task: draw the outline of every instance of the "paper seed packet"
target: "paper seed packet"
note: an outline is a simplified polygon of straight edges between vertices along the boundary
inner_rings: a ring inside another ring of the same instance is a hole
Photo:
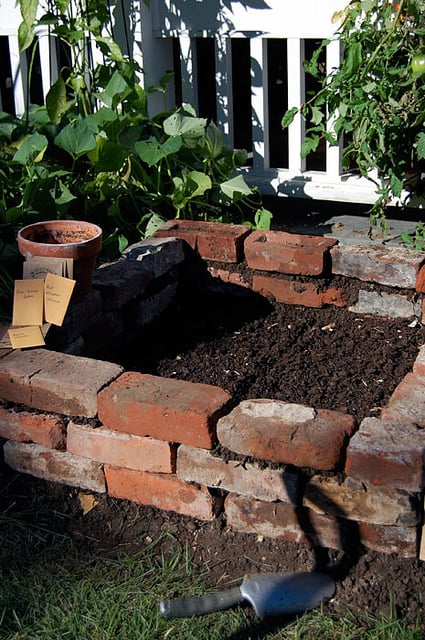
[[[72,272],[72,268],[69,264],[69,260],[49,258],[39,260],[34,258],[29,260],[29,267],[24,269],[24,279],[15,281],[14,293],[12,327],[7,331],[13,348],[25,348],[41,346],[45,344],[44,337],[51,324],[62,326],[75,284],[75,280],[61,275],[64,271],[67,273]],[[36,275],[40,276],[43,272],[43,277],[35,277]],[[48,328],[43,332],[43,326]]]

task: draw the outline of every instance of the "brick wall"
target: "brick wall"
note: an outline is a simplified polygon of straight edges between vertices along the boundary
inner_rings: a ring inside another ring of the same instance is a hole
[[[245,401],[230,410],[230,395],[221,388],[126,371],[117,365],[80,354],[101,346],[100,335],[109,340],[147,324],[171,303],[187,259],[187,246],[202,258],[204,269],[223,283],[247,287],[285,303],[309,306],[348,306],[353,312],[418,318],[421,322],[425,277],[423,253],[396,247],[338,245],[333,239],[271,231],[250,231],[244,226],[174,221],[166,224],[153,238],[130,247],[117,262],[98,269],[90,295],[70,307],[64,325],[50,334],[51,349],[0,350],[0,415],[0,428],[5,462],[15,470],[68,485],[177,512],[202,520],[211,520],[224,511],[228,525],[238,531],[340,548],[359,542],[372,549],[408,556],[417,555],[423,520],[425,429],[425,350],[420,351],[412,371],[400,383],[379,418],[366,418],[359,426],[352,416],[336,411],[262,399]],[[225,458],[217,456],[216,443],[232,454]],[[313,476],[303,473],[306,466],[316,470]],[[358,295],[353,300],[353,282]]]

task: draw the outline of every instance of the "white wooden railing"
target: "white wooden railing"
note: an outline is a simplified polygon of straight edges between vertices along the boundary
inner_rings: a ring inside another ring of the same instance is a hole
[[[145,86],[156,85],[166,70],[174,69],[176,73],[167,95],[169,106],[187,101],[197,108],[199,115],[213,117],[226,135],[228,143],[234,146],[243,146],[250,151],[251,163],[243,170],[248,181],[259,186],[263,193],[348,202],[373,203],[376,199],[373,181],[353,175],[343,175],[341,171],[341,147],[326,144],[312,160],[302,160],[300,154],[305,124],[298,116],[285,135],[279,128],[280,119],[287,107],[299,105],[305,100],[306,80],[302,64],[307,49],[316,41],[332,36],[335,30],[331,15],[345,6],[347,0],[299,0],[295,3],[288,0],[150,0],[149,10],[142,0],[125,0],[120,5],[125,14],[132,17],[133,55],[143,66]],[[13,0],[0,0],[0,40],[7,45],[11,69],[0,68],[1,84],[0,108],[5,109],[12,102],[16,114],[24,113],[28,95],[26,84],[26,57],[18,52],[17,33],[20,17]],[[47,33],[39,31],[42,92],[44,96],[57,73]],[[325,64],[328,71],[338,65],[340,57],[339,43],[334,41],[327,47]],[[163,109],[163,96],[150,94],[151,113]]]

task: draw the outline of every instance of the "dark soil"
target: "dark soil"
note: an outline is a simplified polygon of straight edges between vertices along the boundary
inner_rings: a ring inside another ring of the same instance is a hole
[[[240,291],[236,298],[204,291],[181,297],[158,324],[109,354],[109,358],[125,365],[126,369],[217,385],[229,390],[236,403],[245,398],[272,398],[301,403],[318,408],[342,409],[356,416],[359,421],[366,415],[377,416],[397,384],[411,368],[419,347],[424,341],[423,328],[409,320],[391,320],[357,316],[344,309],[329,308],[318,310],[279,305]],[[222,516],[212,523],[198,522],[176,514],[96,495],[97,505],[84,516],[77,490],[22,476],[9,485],[0,497],[2,509],[18,499],[18,504],[34,498],[34,489],[39,503],[52,509],[51,529],[69,534],[79,545],[104,549],[107,554],[119,549],[131,553],[166,531],[174,534],[163,543],[165,553],[180,545],[187,544],[199,569],[207,572],[209,584],[224,586],[249,571],[290,571],[309,570],[318,565],[333,572],[337,580],[337,593],[325,610],[340,614],[350,609],[357,613],[389,613],[392,603],[397,614],[414,620],[420,614],[425,625],[425,615],[420,612],[425,586],[425,567],[421,561],[358,549],[349,554],[315,549],[277,539],[264,539],[231,531]],[[265,623],[253,621],[253,638],[261,638]]]
[[[204,289],[181,294],[177,302],[151,327],[108,353],[108,358],[123,365],[126,369],[220,386],[230,392],[236,405],[243,399],[266,398],[298,403],[314,407],[343,410],[355,416],[360,421],[366,416],[377,416],[402,378],[411,369],[419,348],[425,341],[425,333],[420,324],[410,320],[394,320],[356,315],[346,309],[327,308],[315,309],[273,303],[240,287],[234,287],[232,295],[225,295],[220,287],[215,291]]]

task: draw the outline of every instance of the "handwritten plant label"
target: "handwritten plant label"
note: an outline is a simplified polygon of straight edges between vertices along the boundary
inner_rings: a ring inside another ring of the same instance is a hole
[[[53,273],[57,275],[73,279],[73,258],[37,257],[28,257],[23,264],[23,279],[34,278],[45,278],[48,273]]]
[[[11,344],[14,349],[29,348],[27,347],[45,346],[45,341],[40,326],[26,326],[24,327],[14,327],[9,329],[8,332]]]
[[[41,326],[43,323],[43,303],[44,283],[44,279],[25,279],[25,280],[15,280],[14,292],[13,315],[12,324],[15,326],[33,326],[37,325]]]
[[[49,323],[61,326],[63,322],[76,281],[47,272],[44,285],[44,304],[45,320]]]

